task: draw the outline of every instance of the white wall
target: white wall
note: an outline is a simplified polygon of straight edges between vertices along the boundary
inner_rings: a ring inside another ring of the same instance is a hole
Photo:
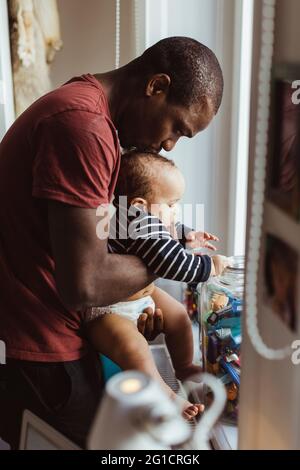
[[[295,62],[299,63],[300,59],[300,38],[299,31],[300,9],[300,0],[277,0],[276,11],[276,32],[274,50],[274,60],[277,62]]]
[[[86,73],[98,73],[113,69],[115,64],[115,0],[58,0],[58,4],[63,42],[63,48],[56,56],[51,69],[51,76],[54,88],[74,76]],[[133,0],[121,0],[121,64],[128,62],[133,58],[134,54]]]

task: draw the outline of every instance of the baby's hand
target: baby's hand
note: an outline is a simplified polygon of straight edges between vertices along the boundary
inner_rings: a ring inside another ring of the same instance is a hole
[[[230,259],[225,256],[221,255],[216,255],[211,257],[211,262],[212,260],[211,267],[211,272],[210,276],[217,276],[221,275],[228,266],[230,266]]]
[[[187,234],[186,239],[187,240],[186,244],[186,248],[191,249],[203,247],[201,248],[207,248],[211,250],[216,251],[217,249],[215,246],[210,243],[210,241],[219,241],[219,238],[216,236],[207,232],[198,232],[192,231]]]

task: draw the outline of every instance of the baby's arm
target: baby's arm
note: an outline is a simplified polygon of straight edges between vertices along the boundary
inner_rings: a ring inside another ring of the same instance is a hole
[[[129,225],[129,236],[127,239],[127,253],[139,256],[154,273],[163,278],[190,283],[191,282],[203,282],[207,280],[211,273],[212,265],[211,258],[206,255],[199,255],[188,254],[180,242],[171,237],[170,233],[158,218],[147,213],[142,212],[140,215],[132,220]]]

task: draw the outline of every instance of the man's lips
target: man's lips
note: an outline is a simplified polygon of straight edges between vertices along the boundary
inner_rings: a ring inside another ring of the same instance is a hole
[[[158,148],[149,147],[137,146],[128,146],[124,147],[121,147],[126,151],[136,151],[142,153],[148,153],[157,154],[161,151],[162,147]]]
[[[159,153],[160,152],[162,148],[161,146],[159,147],[152,147],[142,146],[138,146],[137,149],[138,150],[142,152],[157,153]]]
[[[148,145],[140,143],[136,143],[134,144],[120,139],[121,146],[124,150],[128,151],[135,150],[141,152],[155,153],[159,153],[162,149],[162,145],[157,146],[153,145]]]

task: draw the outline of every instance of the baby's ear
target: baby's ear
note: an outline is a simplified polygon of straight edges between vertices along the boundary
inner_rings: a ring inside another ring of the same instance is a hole
[[[137,208],[144,210],[142,211],[147,211],[147,201],[145,199],[138,197],[134,198],[130,203],[131,206],[139,207]]]

